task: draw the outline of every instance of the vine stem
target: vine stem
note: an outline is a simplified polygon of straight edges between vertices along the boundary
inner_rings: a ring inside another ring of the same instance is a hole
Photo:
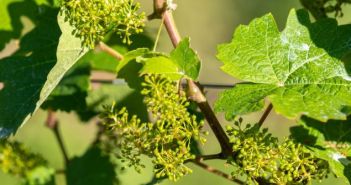
[[[115,50],[104,43],[100,41],[97,45],[97,48],[100,49],[100,50],[105,52],[115,58],[115,59],[119,61],[124,59],[124,56]]]
[[[226,179],[237,183],[241,185],[246,185],[244,184],[246,183],[241,180],[233,178],[232,176],[221,171],[210,166],[205,163],[204,163],[200,160],[194,159],[196,160],[192,160],[193,163],[200,167],[209,172],[217,175],[222,177]]]
[[[170,38],[174,47],[176,47],[179,43],[181,40],[181,38],[179,32],[177,28],[171,11],[165,11],[163,17],[164,15],[164,24]]]
[[[196,156],[196,160],[205,161],[205,160],[220,159],[226,159],[222,157],[224,156],[223,155],[222,153],[218,153],[218,154],[202,155]]]
[[[49,109],[48,112],[48,116],[46,122],[46,126],[52,130],[57,141],[59,145],[59,147],[64,158],[65,166],[67,166],[69,161],[69,159],[66,148],[65,149],[64,143],[62,138],[58,127],[59,123],[56,117],[56,115],[54,111]]]
[[[228,138],[226,134],[212,109],[202,91],[201,91],[199,86],[202,86],[198,83],[197,85],[193,80],[188,80],[189,92],[189,97],[198,104],[199,108],[205,115],[206,119],[215,135],[219,142],[222,150],[222,154],[228,156],[232,156],[232,148]],[[154,9],[155,7],[154,13],[159,13],[164,20],[164,24],[170,39],[174,47],[178,45],[181,39],[179,32],[176,25],[171,11],[165,10],[165,5],[166,5],[164,0],[154,0]],[[158,17],[160,16],[155,16]]]
[[[188,80],[188,98],[196,102],[198,106],[203,113],[208,123],[215,135],[218,140],[222,150],[222,154],[226,156],[231,156],[232,154],[232,148],[228,138],[226,134],[216,116],[208,102],[206,98],[200,89],[199,84],[197,84],[193,81],[192,80]]]
[[[273,105],[270,103],[268,107],[266,109],[259,121],[258,123],[259,127],[261,127],[269,115],[273,108]]]

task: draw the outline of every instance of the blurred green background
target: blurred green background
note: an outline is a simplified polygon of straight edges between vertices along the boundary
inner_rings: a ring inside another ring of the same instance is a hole
[[[292,8],[302,8],[298,0],[174,0],[179,5],[174,14],[177,25],[182,36],[190,36],[192,47],[197,50],[204,63],[202,68],[200,80],[202,83],[221,84],[234,84],[236,80],[220,71],[221,64],[216,58],[216,46],[221,43],[230,42],[234,29],[240,24],[247,24],[254,18],[259,17],[269,12],[272,12],[280,28],[284,28],[285,21],[289,11]],[[53,134],[44,125],[47,113],[43,111],[38,111],[28,123],[19,130],[14,139],[21,141],[33,151],[41,154],[46,157],[53,167],[59,169],[63,168],[63,159]],[[77,116],[72,113],[71,114],[60,112],[58,116],[60,120],[60,128],[70,157],[79,156],[84,153],[94,138],[97,130],[95,126],[97,119],[95,119],[88,124],[81,124]],[[176,183],[171,182],[167,180],[159,183],[163,185],[173,184],[188,185],[219,185],[234,184],[222,178],[206,172],[196,166],[190,165],[195,170],[192,174],[185,177]],[[288,120],[272,112],[265,124],[273,134],[281,138],[289,135],[289,127],[295,124],[294,120]],[[133,169],[128,169],[123,172],[117,172],[122,185],[136,185],[147,183],[152,177],[152,168],[147,168],[140,174],[136,173]],[[212,134],[209,135],[207,144],[203,149],[204,153],[209,154],[219,152],[219,148]],[[167,52],[171,50],[172,46],[164,29],[159,44],[159,50]],[[0,173],[0,185],[16,185],[21,183],[18,178],[6,175]],[[147,23],[147,28],[146,32],[153,38],[155,37],[160,21],[157,20]],[[215,160],[207,163],[225,171],[230,172],[232,167],[228,166],[224,166],[224,161]],[[339,19],[340,23],[342,24],[351,22],[351,7],[345,7],[344,12],[344,17]],[[218,94],[223,89],[206,89],[207,95],[212,105]],[[152,13],[152,0],[140,0],[143,9],[148,13]],[[257,120],[262,113],[256,113],[244,117],[246,122],[253,122]],[[331,178],[320,184],[343,184],[339,179]],[[65,185],[65,177],[59,174],[56,179],[58,185]],[[10,46],[0,53],[0,57],[11,50]],[[223,125],[227,124],[220,114]],[[145,164],[150,164],[150,161],[145,160]]]

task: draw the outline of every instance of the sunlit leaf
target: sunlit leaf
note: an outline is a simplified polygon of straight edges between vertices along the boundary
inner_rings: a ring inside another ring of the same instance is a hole
[[[276,112],[290,118],[295,118],[303,114],[322,121],[330,119],[346,119],[346,115],[341,110],[345,106],[351,106],[351,79],[345,68],[343,58],[351,49],[351,25],[338,26],[336,21],[332,19],[327,19],[311,23],[308,13],[302,10],[298,11],[292,10],[289,15],[286,28],[280,33],[271,13],[256,19],[247,26],[239,26],[235,32],[232,42],[228,44],[220,45],[218,49],[218,57],[224,64],[221,69],[231,75],[250,84],[238,84],[232,89],[221,94],[216,104],[217,111],[225,112],[230,117],[263,109],[263,101],[266,96],[272,103]]]

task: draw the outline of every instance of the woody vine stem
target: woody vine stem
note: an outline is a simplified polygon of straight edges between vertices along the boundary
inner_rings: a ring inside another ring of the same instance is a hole
[[[232,155],[232,148],[228,138],[225,132],[221,126],[219,122],[202,91],[201,92],[200,84],[190,80],[186,82],[188,83],[189,93],[188,95],[190,99],[196,102],[201,110],[205,116],[207,121],[219,142],[222,150],[220,154],[214,155],[210,155],[215,159],[224,159]],[[171,11],[166,9],[166,2],[163,0],[154,0],[154,9],[153,18],[159,18],[162,20],[166,30],[173,45],[175,47],[180,43],[181,37],[177,28]],[[201,161],[207,157],[199,157],[192,161],[194,163],[208,171],[215,174],[236,182],[240,184],[245,184],[241,180],[233,179],[231,176],[224,173],[209,166]]]

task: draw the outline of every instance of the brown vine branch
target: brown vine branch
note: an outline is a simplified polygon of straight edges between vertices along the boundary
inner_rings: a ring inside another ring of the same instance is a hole
[[[194,81],[190,80],[188,80],[188,95],[191,100],[195,101],[200,109],[203,113],[207,121],[215,135],[218,140],[222,150],[222,154],[226,156],[231,156],[232,154],[232,148],[228,138],[226,134],[216,116],[209,104],[206,98],[200,89],[198,85]]]
[[[97,48],[100,49],[100,50],[105,52],[113,57],[117,60],[119,61],[124,59],[123,55],[118,52],[104,43],[103,42],[99,42],[97,45]]]
[[[180,35],[173,18],[172,12],[166,10],[166,4],[164,0],[154,0],[154,18],[160,18],[164,17],[164,24],[172,43],[174,47],[176,47],[180,41],[181,39]]]
[[[259,121],[258,123],[259,127],[261,127],[269,115],[273,108],[273,106],[274,105],[270,104],[269,105],[266,109]]]
[[[218,154],[202,155],[196,156],[196,160],[203,161],[207,160],[220,159],[225,159],[224,155],[222,153],[218,153]]]
[[[191,161],[195,164],[200,167],[209,172],[217,175],[222,177],[226,179],[237,183],[241,185],[244,185],[247,184],[239,179],[236,179],[234,178],[230,175],[223,172],[208,165],[204,163],[200,160],[198,160],[194,159],[196,160]]]
[[[173,16],[171,12],[172,11],[165,11],[164,16],[164,24],[170,38],[174,47],[176,47],[179,43],[181,40],[181,38],[178,30],[174,21]]]
[[[64,158],[65,165],[66,167],[69,161],[69,158],[60,133],[58,126],[59,123],[57,119],[54,111],[49,109],[48,112],[48,116],[46,122],[46,126],[52,130],[57,141],[59,145],[61,151]]]
[[[232,155],[232,148],[228,138],[226,134],[216,116],[212,109],[203,93],[199,88],[200,84],[195,84],[195,82],[191,80],[188,80],[189,91],[189,95],[193,101],[197,103],[200,109],[205,115],[206,119],[215,135],[219,142],[222,150],[222,154],[228,157]],[[178,45],[181,39],[179,32],[176,25],[171,11],[166,10],[165,6],[166,4],[164,0],[154,0],[154,14],[157,14],[164,18],[164,24],[170,39],[174,47]]]

